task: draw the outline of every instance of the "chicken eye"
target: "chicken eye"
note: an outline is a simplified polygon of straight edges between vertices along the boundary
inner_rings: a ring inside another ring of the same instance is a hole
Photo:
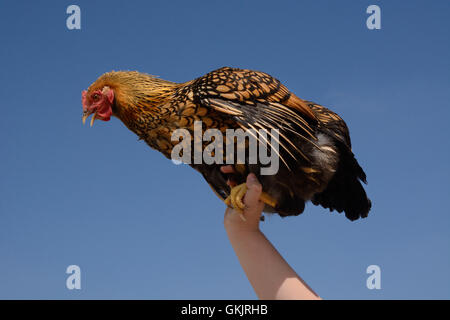
[[[98,101],[100,97],[100,95],[98,94],[94,94],[92,97],[92,98],[94,101]]]

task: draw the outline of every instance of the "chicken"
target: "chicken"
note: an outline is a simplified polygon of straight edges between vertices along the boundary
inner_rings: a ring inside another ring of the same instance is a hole
[[[264,212],[277,213],[282,217],[298,215],[304,211],[305,202],[310,201],[331,211],[344,212],[346,217],[351,220],[367,217],[372,205],[360,181],[366,183],[366,175],[352,153],[349,131],[345,123],[337,114],[318,104],[301,99],[291,92],[278,80],[263,72],[225,67],[184,83],[174,83],[144,73],[123,71],[104,73],[82,94],[83,122],[92,114],[91,127],[96,119],[108,121],[112,115],[118,118],[141,139],[170,159],[174,148],[180,142],[172,140],[172,134],[179,129],[195,134],[195,124],[201,120],[201,133],[209,129],[217,129],[225,136],[228,129],[257,130],[277,130],[278,140],[272,135],[265,141],[270,148],[277,142],[280,164],[276,174],[262,175],[261,168],[265,166],[260,162],[252,163],[247,156],[244,163],[234,163],[234,174],[224,174],[220,169],[224,162],[208,163],[190,162],[190,166],[200,172],[216,194],[228,205],[241,212],[244,207],[242,200],[246,190],[245,183],[246,176],[251,172],[256,174],[263,187],[261,199],[265,204]],[[204,141],[197,145],[192,134],[189,147],[205,149],[208,143]],[[250,149],[248,141],[239,144],[233,139],[230,143],[236,144],[236,148]],[[238,184],[232,188],[226,183],[231,179]],[[227,143],[226,137],[223,144]]]

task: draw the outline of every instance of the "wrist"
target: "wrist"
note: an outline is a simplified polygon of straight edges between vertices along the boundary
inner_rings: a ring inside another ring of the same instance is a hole
[[[259,225],[242,225],[246,223],[244,221],[243,224],[229,224],[225,223],[225,229],[229,237],[234,237],[232,238],[239,237],[244,237],[253,234],[261,233],[261,230],[259,229]]]

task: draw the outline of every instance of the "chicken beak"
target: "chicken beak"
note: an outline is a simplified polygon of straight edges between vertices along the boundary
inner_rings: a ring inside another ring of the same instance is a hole
[[[92,127],[96,118],[96,113],[94,113],[91,119],[90,126],[91,127]]]
[[[92,113],[93,112],[86,111],[84,113],[83,111],[82,121],[83,125],[85,124],[86,120]],[[96,114],[95,112],[91,119],[90,123],[90,127],[92,127],[96,118]]]
[[[86,119],[87,119],[89,115],[87,114],[83,114],[82,118],[82,122],[84,126],[85,125]]]

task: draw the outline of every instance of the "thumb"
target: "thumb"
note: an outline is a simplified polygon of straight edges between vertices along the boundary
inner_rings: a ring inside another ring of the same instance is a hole
[[[253,208],[257,207],[260,201],[259,201],[262,191],[262,187],[256,177],[253,173],[250,173],[247,178],[246,184],[247,186],[247,191],[244,198],[244,204],[249,208]]]

